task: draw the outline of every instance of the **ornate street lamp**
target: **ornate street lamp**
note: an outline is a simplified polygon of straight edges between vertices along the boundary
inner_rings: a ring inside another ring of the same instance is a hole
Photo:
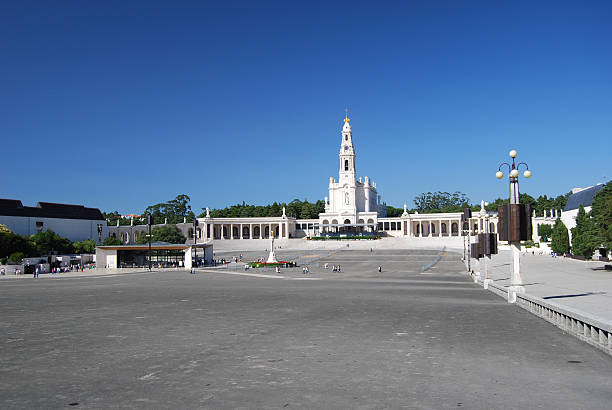
[[[529,169],[527,163],[523,162],[516,164],[515,160],[517,156],[517,150],[510,150],[509,155],[512,159],[512,166],[508,163],[504,162],[500,164],[497,172],[496,173],[496,177],[501,180],[504,176],[504,174],[501,170],[505,164],[508,168],[508,173],[510,185],[510,204],[520,204],[519,195],[519,186],[518,182],[519,172],[519,166],[524,165],[526,169],[523,174],[525,178],[529,178],[532,176],[532,172]]]
[[[523,162],[516,163],[517,151],[512,149],[508,154],[512,159],[512,164],[504,162],[499,165],[496,175],[497,179],[501,179],[505,176],[501,170],[504,165],[508,167],[509,187],[509,205],[502,205],[498,208],[499,214],[499,239],[503,241],[508,241],[512,249],[513,255],[513,268],[511,276],[511,283],[508,289],[508,301],[512,303],[516,301],[516,293],[524,293],[524,289],[520,271],[520,260],[521,240],[526,240],[531,239],[531,209],[529,204],[520,204],[519,187],[519,167],[524,164],[525,170],[522,175],[526,178],[530,178],[532,174],[528,167],[527,163]]]

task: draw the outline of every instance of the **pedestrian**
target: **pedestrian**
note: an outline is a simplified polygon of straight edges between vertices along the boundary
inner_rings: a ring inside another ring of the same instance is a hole
[[[0,275],[3,276],[5,276],[5,269],[3,266],[0,271]]]
[[[39,269],[37,266],[34,272],[34,278],[37,278],[39,274]]]
[[[338,267],[338,272],[341,272],[341,267],[339,264],[338,266],[337,269]]]
[[[382,271],[382,266],[379,265],[378,268],[378,272],[381,273]]]
[[[190,273],[191,274],[195,274],[194,268],[192,266]]]

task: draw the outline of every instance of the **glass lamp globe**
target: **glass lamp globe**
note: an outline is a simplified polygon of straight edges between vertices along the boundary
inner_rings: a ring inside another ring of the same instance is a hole
[[[519,174],[518,170],[514,169],[510,172],[509,176],[513,178],[517,178]]]
[[[517,151],[516,150],[512,150],[509,152],[509,156],[513,158],[516,158],[517,154]]]
[[[526,178],[530,178],[532,176],[532,172],[530,170],[526,170],[525,172],[524,170],[524,177]]]
[[[503,172],[499,171],[497,172],[496,173],[496,178],[500,179],[503,178],[504,175]]]

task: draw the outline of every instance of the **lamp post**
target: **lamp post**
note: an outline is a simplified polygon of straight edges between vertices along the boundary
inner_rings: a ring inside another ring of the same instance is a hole
[[[488,285],[491,281],[490,276],[491,262],[492,264],[491,257],[491,253],[487,253],[485,256],[485,270],[483,284],[484,289],[488,289]],[[485,220],[485,233],[487,234],[491,233],[490,230],[490,217],[489,213],[485,210],[484,218]],[[487,201],[484,204],[485,207],[489,205]]]
[[[153,217],[151,214],[147,214],[148,235],[148,251],[149,267],[149,271],[152,271],[151,250],[151,242],[152,238],[151,231],[151,227],[153,223]]]
[[[508,167],[509,187],[509,196],[510,206],[520,204],[519,193],[519,184],[518,180],[519,174],[519,167],[524,164],[525,170],[523,174],[524,178],[530,178],[532,174],[528,167],[527,163],[523,162],[516,163],[517,151],[512,149],[508,154],[512,159],[512,164],[504,162],[499,165],[496,175],[497,179],[501,179],[505,176],[501,170],[504,165]],[[521,276],[520,267],[520,248],[521,250],[520,240],[512,240],[508,241],[512,249],[513,257],[513,267],[511,275],[511,280],[510,287],[508,291],[508,299],[510,303],[516,301],[516,293],[524,293],[524,289]],[[517,224],[520,225],[520,219],[522,216],[513,219],[509,212],[507,216],[509,220],[509,225],[511,229],[516,227]]]
[[[197,245],[197,228],[199,224],[198,220],[194,216],[193,226],[194,246],[194,254],[195,264],[197,268],[197,247],[194,245]]]

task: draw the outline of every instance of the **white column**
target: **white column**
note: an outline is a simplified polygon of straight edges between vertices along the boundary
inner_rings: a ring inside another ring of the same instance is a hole
[[[251,224],[253,223],[249,224],[249,239],[254,239],[253,236],[253,224]]]
[[[430,219],[429,224],[429,229],[428,236],[431,237],[432,237],[432,222]]]
[[[259,224],[260,230],[260,236],[259,234],[260,238],[258,239],[263,239],[263,233],[262,224]]]
[[[243,237],[243,226],[242,222],[239,226],[240,232],[239,231],[239,236],[242,241]]]
[[[234,239],[233,232],[233,227],[234,227],[233,223],[230,223],[230,239],[234,240],[232,239]]]
[[[269,237],[270,239],[273,235],[272,229],[272,225],[270,222],[269,227]]]

